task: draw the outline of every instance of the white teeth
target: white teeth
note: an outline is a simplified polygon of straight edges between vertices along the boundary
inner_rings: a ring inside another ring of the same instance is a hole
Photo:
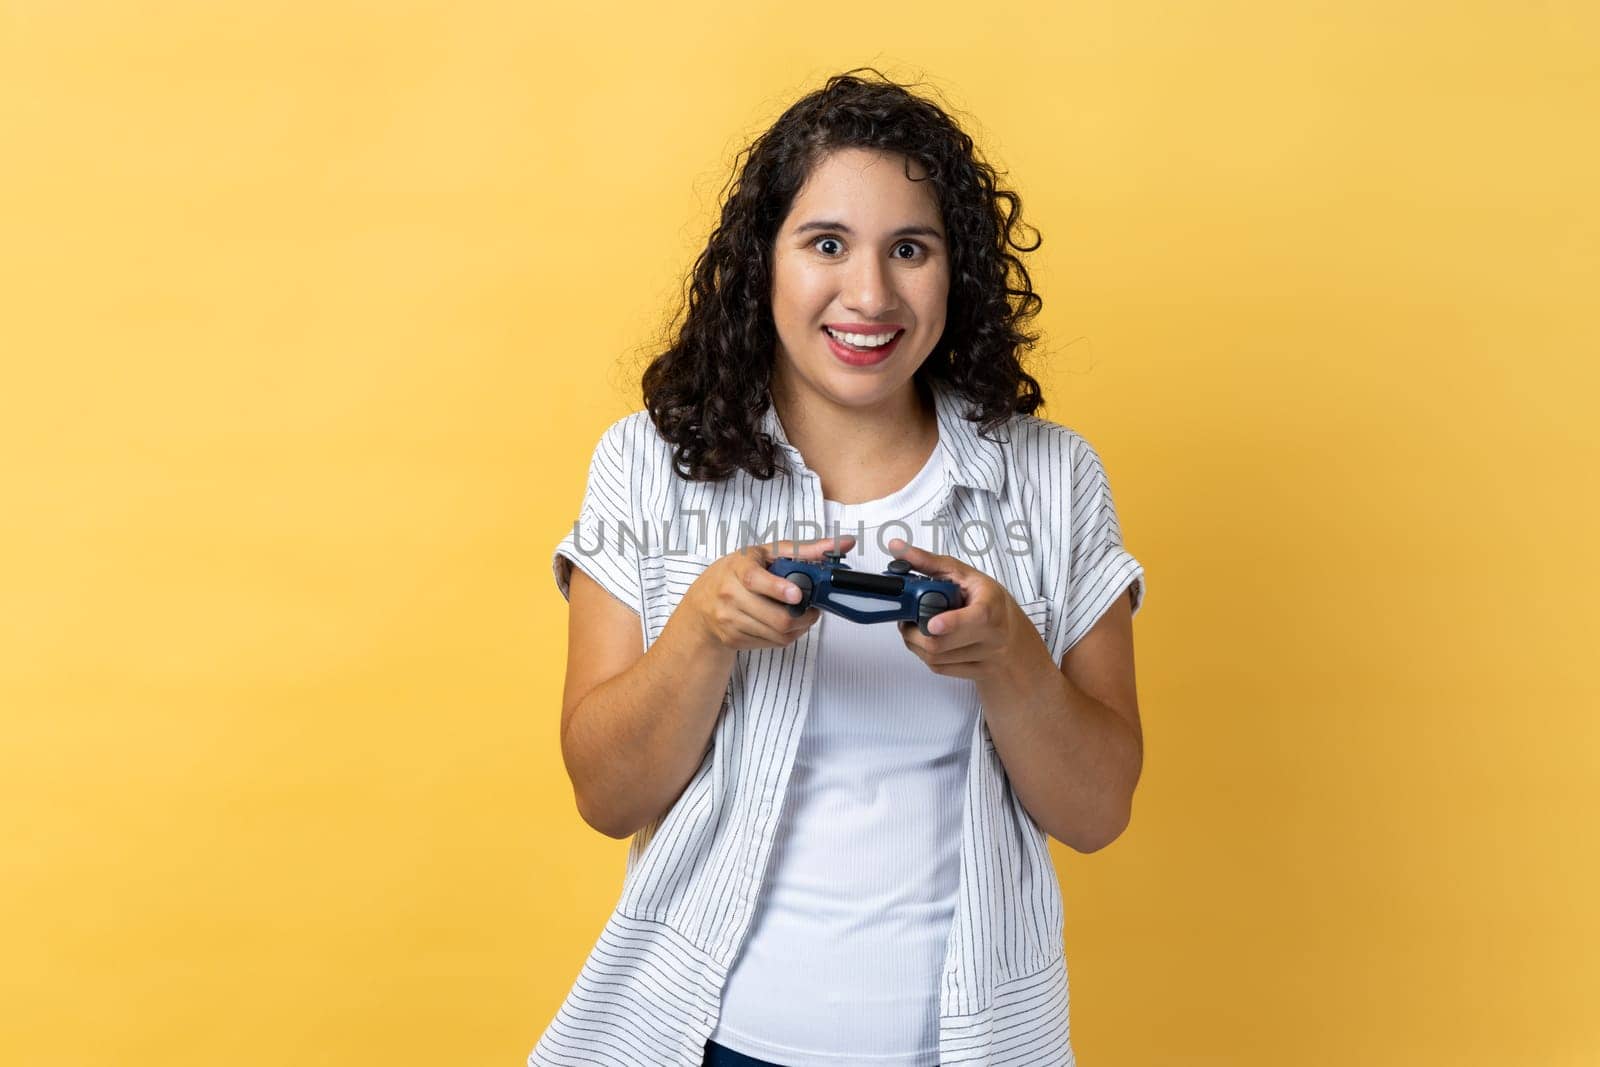
[[[849,333],[842,333],[825,326],[824,329],[833,337],[846,343],[863,348],[874,348],[879,347],[894,339],[899,331],[883,334],[868,335]]]

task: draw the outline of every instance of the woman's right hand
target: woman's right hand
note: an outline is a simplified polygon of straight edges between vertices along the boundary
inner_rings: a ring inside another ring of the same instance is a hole
[[[716,560],[689,586],[676,612],[686,614],[709,642],[732,651],[786,647],[795,641],[820,618],[820,609],[812,606],[799,616],[790,616],[788,605],[799,601],[801,591],[797,585],[768,571],[767,565],[780,556],[819,562],[827,551],[849,552],[856,540],[852,534],[806,542],[783,541],[743,547]]]

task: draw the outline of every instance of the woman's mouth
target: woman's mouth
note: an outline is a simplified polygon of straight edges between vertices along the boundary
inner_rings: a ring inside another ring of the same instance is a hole
[[[824,326],[821,329],[833,354],[844,363],[854,366],[866,366],[884,362],[896,347],[905,330],[897,331],[889,341],[873,346],[855,344],[841,339]],[[863,335],[851,335],[859,338]]]

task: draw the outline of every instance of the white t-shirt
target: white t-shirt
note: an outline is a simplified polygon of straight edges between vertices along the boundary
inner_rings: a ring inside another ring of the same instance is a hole
[[[959,883],[962,802],[970,740],[979,709],[975,682],[936,674],[905,646],[894,622],[860,623],[824,611],[819,619],[820,669],[777,829],[778,838],[747,939],[728,976],[714,1040],[738,1052],[791,1067],[868,1064],[878,1067],[933,1067],[939,1060],[939,981]],[[856,534],[857,541],[843,561],[857,571],[878,575],[893,557],[883,545],[895,536],[932,551],[931,526],[944,487],[942,450],[936,447],[924,468],[902,489],[877,500],[846,505],[824,499],[827,533]],[[862,600],[859,606],[880,609],[884,602]]]

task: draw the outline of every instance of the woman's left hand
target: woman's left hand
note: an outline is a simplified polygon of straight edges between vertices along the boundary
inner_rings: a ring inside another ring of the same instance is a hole
[[[981,681],[1008,668],[1030,641],[1041,645],[1037,630],[1005,587],[988,575],[951,556],[927,552],[896,537],[886,545],[895,557],[905,559],[918,573],[955,583],[961,590],[965,602],[961,608],[945,611],[929,621],[929,635],[922,634],[915,622],[902,620],[897,624],[905,645],[937,674]]]

